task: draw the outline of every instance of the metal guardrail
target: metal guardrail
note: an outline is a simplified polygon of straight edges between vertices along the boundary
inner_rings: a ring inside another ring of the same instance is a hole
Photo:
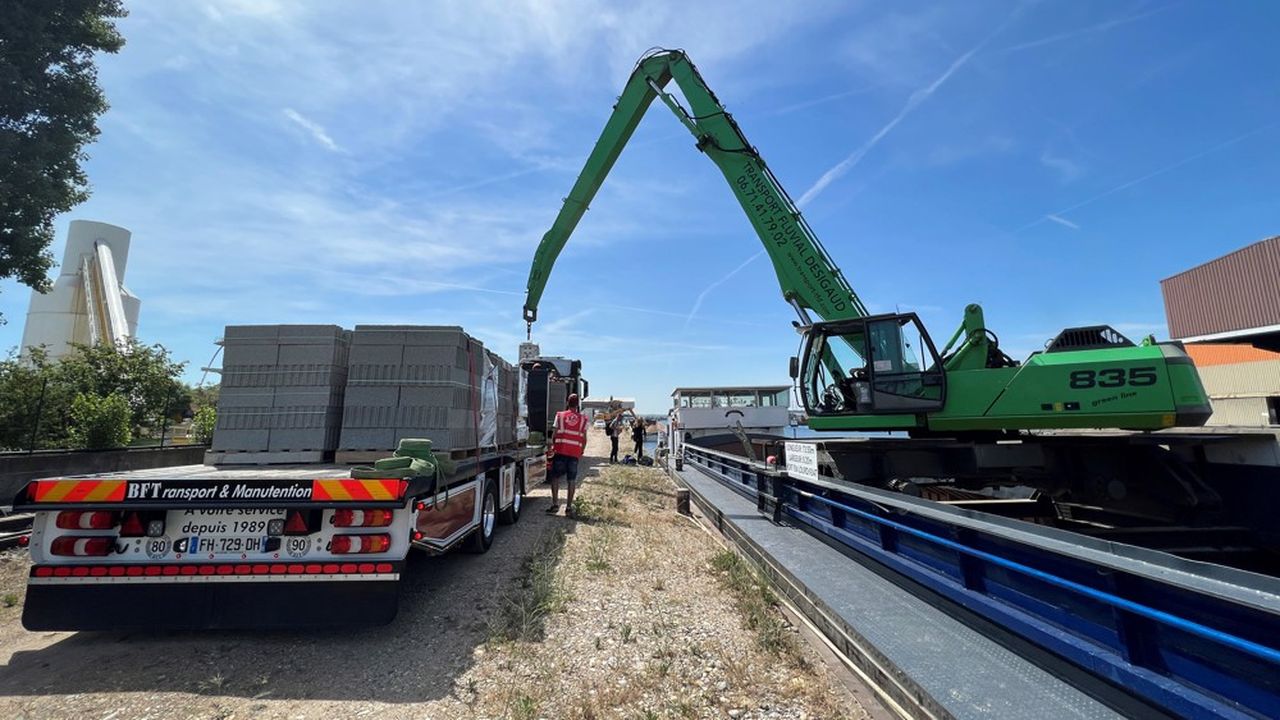
[[[777,521],[788,520],[883,565],[971,611],[1174,714],[1196,718],[1280,717],[1280,598],[1272,580],[1205,564],[1203,576],[1186,572],[1201,564],[1172,557],[1162,566],[1159,553],[1142,551],[1140,560],[1119,552],[1100,562],[1096,548],[1074,551],[1062,541],[1063,533],[1020,522],[1015,537],[1006,518],[984,527],[980,514],[932,503],[926,512],[921,501],[869,488],[830,482],[814,483],[789,477],[781,470],[718,451],[685,445],[685,462],[756,502],[758,510]]]

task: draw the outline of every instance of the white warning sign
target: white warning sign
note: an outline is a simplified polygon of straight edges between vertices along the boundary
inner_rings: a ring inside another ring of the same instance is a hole
[[[795,442],[785,442],[785,468],[788,475],[794,479],[817,481],[819,477],[816,445],[811,443]]]

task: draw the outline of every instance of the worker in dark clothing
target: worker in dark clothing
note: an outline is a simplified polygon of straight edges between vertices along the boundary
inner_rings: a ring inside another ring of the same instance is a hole
[[[606,425],[606,432],[609,437],[611,443],[611,447],[609,459],[610,463],[618,463],[619,437],[622,431],[622,422],[620,417],[608,421]]]
[[[632,436],[635,446],[634,454],[638,461],[643,456],[643,445],[645,437],[645,429],[643,420],[637,418],[634,422],[632,428]]]

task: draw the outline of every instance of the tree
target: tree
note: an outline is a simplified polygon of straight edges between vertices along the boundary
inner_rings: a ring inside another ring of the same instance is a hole
[[[128,410],[127,423],[133,435],[140,435],[144,429],[159,427],[166,417],[172,419],[184,413],[191,404],[190,390],[178,380],[186,364],[171,360],[169,352],[160,345],[146,346],[135,343],[124,352],[108,344],[93,347],[77,346],[72,354],[54,363],[39,347],[34,349],[21,361],[13,354],[0,362],[0,449],[49,449],[70,447],[73,442],[71,431],[76,424],[74,406],[77,395],[106,398],[114,394],[120,397]]]
[[[203,406],[194,415],[191,428],[192,440],[198,444],[209,444],[212,439],[216,425],[217,416],[215,407],[209,406]]]
[[[127,14],[119,0],[5,0],[0,16],[0,280],[14,278],[33,289],[44,290],[48,287],[47,273],[54,261],[48,249],[53,239],[53,218],[87,199],[90,185],[80,163],[87,158],[83,148],[100,134],[95,119],[109,107],[98,84],[94,52],[117,52],[125,43],[112,21]]]
[[[74,396],[56,377],[56,365],[51,364],[43,350],[34,348],[24,363],[13,353],[0,363],[0,450],[67,448],[70,405]]]
[[[131,344],[125,351],[108,344],[92,346],[77,345],[74,353],[65,357],[58,363],[56,371],[59,381],[74,392],[105,397],[114,393],[121,395],[130,407],[131,425],[135,431],[161,424],[166,417],[172,418],[187,409],[190,403],[189,390],[178,379],[187,363],[171,361],[169,350],[160,345],[147,346],[131,340]]]
[[[74,446],[83,449],[106,449],[124,447],[130,443],[132,436],[130,425],[130,408],[125,398],[116,392],[104,397],[90,394],[80,393],[74,398],[71,411],[72,418],[71,439]]]

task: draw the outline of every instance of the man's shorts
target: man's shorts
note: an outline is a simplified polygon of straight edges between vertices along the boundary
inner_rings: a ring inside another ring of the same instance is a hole
[[[557,479],[562,475],[566,476],[568,484],[573,485],[577,481],[579,458],[558,454],[553,457],[550,475],[550,479]]]

